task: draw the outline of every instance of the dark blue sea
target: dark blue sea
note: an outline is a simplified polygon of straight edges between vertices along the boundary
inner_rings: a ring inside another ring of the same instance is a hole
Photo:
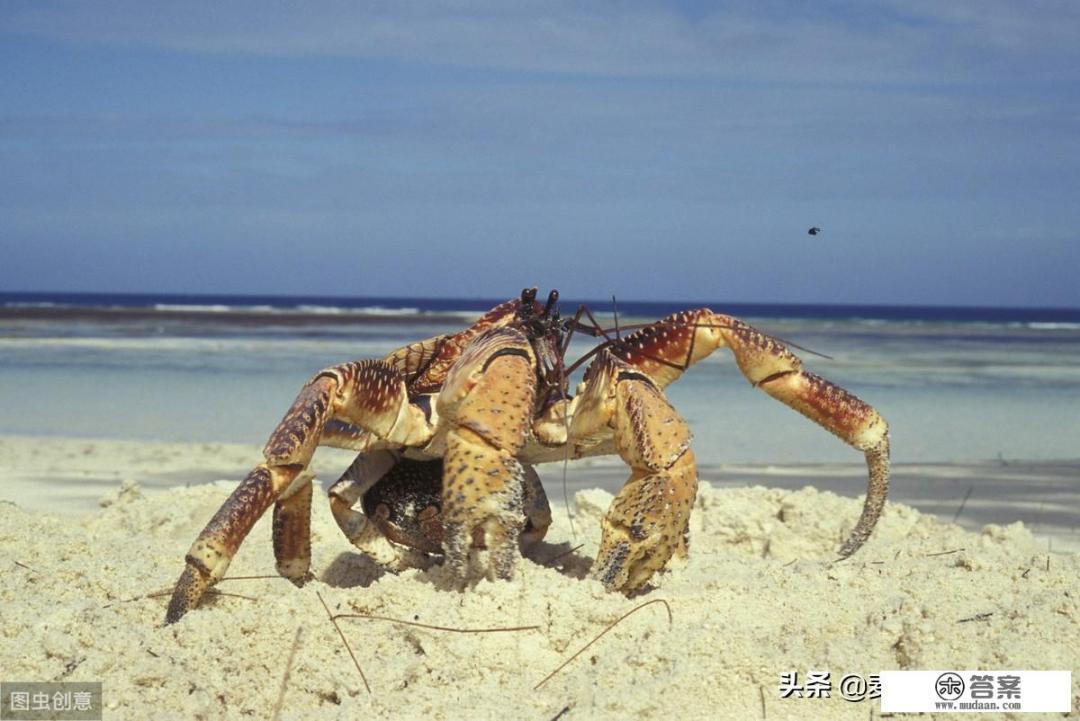
[[[316,315],[320,314],[425,315],[480,313],[505,300],[501,298],[344,297],[314,296],[61,293],[0,292],[0,307],[11,309],[126,310],[189,312]],[[724,301],[638,301],[630,299],[585,300],[562,298],[560,303],[566,314],[584,303],[596,312],[611,312],[613,306],[626,315],[658,318],[684,309],[705,306],[736,316],[773,319],[854,320],[997,323],[1080,323],[1080,308],[1012,308],[1008,307],[851,305],[835,304],[767,304]]]

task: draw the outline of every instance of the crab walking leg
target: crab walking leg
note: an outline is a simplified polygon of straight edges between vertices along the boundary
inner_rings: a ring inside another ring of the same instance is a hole
[[[725,316],[717,316],[728,322],[720,333],[734,354],[739,368],[753,385],[817,423],[865,455],[869,478],[863,510],[855,527],[839,550],[840,557],[845,558],[856,552],[870,536],[880,516],[887,496],[889,476],[889,448],[888,425],[875,409],[851,393],[823,378],[802,369],[801,360],[781,344],[745,323]]]
[[[526,518],[526,525],[522,533],[522,544],[534,544],[542,540],[546,534],[552,520],[549,502],[538,474],[532,466],[524,465],[523,492],[524,514]]]
[[[307,579],[310,567],[311,555],[310,533],[312,489],[313,475],[301,472],[275,503],[272,521],[272,538],[277,570],[280,575],[292,581],[299,586]]]
[[[524,499],[525,469],[515,456],[524,445],[535,396],[535,360],[527,339],[520,332],[501,329],[483,334],[473,341],[455,364],[438,399],[438,414],[451,422],[444,459],[442,513],[445,532],[444,551],[448,563],[462,579],[468,576],[472,549],[486,549],[488,553],[486,573],[487,577],[509,578],[512,573],[519,535],[524,525]]]
[[[889,448],[888,425],[875,409],[847,391],[816,375],[803,370],[801,360],[781,343],[740,320],[704,309],[676,314],[633,333],[610,352],[650,376],[661,388],[675,380],[690,366],[722,346],[730,348],[742,373],[754,385],[823,427],[865,455],[869,478],[865,503],[857,524],[839,551],[841,557],[847,557],[859,549],[873,531],[886,499],[889,475]]]
[[[384,450],[359,455],[341,477],[331,487],[328,492],[332,514],[342,532],[352,544],[361,547],[379,535],[377,527],[362,513],[353,509],[364,494],[390,471],[400,458],[396,453]]]
[[[261,463],[247,476],[230,496],[199,535],[186,556],[186,566],[174,589],[166,615],[166,623],[172,623],[178,620],[189,610],[196,607],[207,589],[223,577],[233,556],[244,538],[280,492],[292,482],[302,469],[296,466],[269,467]]]
[[[265,462],[256,467],[235,490],[195,540],[185,559],[187,565],[175,588],[165,619],[171,624],[197,605],[207,589],[223,577],[231,560],[256,521],[276,501],[282,498],[280,531],[275,523],[275,544],[279,572],[298,581],[307,572],[302,559],[308,553],[310,520],[298,518],[310,512],[310,487],[310,476],[293,485],[310,461],[327,421],[334,415],[399,444],[420,443],[430,438],[433,432],[422,409],[409,403],[404,384],[397,372],[381,361],[361,361],[324,370],[306,384],[264,447]]]

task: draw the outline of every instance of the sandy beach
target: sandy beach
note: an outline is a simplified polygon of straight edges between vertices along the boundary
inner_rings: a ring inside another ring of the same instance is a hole
[[[103,681],[106,718],[358,718],[693,719],[878,718],[878,701],[841,699],[779,698],[780,674],[830,670],[834,685],[846,674],[868,676],[884,670],[956,668],[1072,670],[1074,710],[1080,706],[1080,554],[1075,553],[1075,463],[898,466],[891,498],[872,541],[848,561],[834,562],[834,549],[858,516],[862,481],[853,467],[706,467],[692,522],[691,557],[655,579],[652,589],[632,599],[605,593],[598,583],[584,578],[599,537],[599,520],[611,499],[609,490],[625,473],[615,465],[572,466],[569,477],[575,530],[559,506],[561,469],[541,469],[556,514],[547,539],[519,561],[512,582],[480,582],[461,593],[441,568],[386,567],[347,544],[322,501],[313,505],[313,581],[299,589],[280,578],[225,581],[202,607],[172,626],[162,625],[167,597],[151,595],[172,587],[192,539],[259,455],[257,446],[104,441],[7,436],[0,439],[7,466],[0,496],[0,595],[5,618],[0,664],[5,679]],[[274,574],[268,517],[256,526],[229,569],[230,577]],[[366,677],[369,693],[319,598],[333,612],[375,615],[454,628],[536,627],[496,633],[456,633],[359,618],[337,620]],[[543,679],[614,621],[643,602],[660,600],[635,612],[537,689]],[[323,485],[332,482],[349,455],[320,451],[315,463]],[[1017,487],[1017,478],[1029,478],[1035,490],[1023,504],[996,491]],[[371,549],[381,562],[393,560],[392,548]],[[1009,511],[1028,514],[1027,524],[1009,522]]]
[[[0,463],[0,721],[309,721],[874,721],[897,718],[1080,719],[1080,10],[1080,2],[211,2],[8,0],[0,11]],[[898,697],[933,711],[896,713]]]

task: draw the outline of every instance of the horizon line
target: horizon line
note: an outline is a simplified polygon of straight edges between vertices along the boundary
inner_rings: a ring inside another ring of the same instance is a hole
[[[11,296],[114,296],[138,297],[169,296],[189,298],[209,297],[232,298],[322,299],[363,300],[440,301],[459,300],[478,303],[500,303],[510,299],[502,296],[378,295],[336,295],[281,293],[273,294],[212,292],[138,291],[0,290],[0,297]],[[831,308],[896,309],[941,309],[1046,311],[1080,313],[1080,306],[1022,305],[986,305],[970,303],[947,304],[939,303],[875,303],[811,301],[749,301],[727,300],[712,303],[716,305],[756,306],[767,307],[791,306]],[[616,299],[616,303],[643,303],[693,306],[697,304],[709,305],[712,301],[701,300],[640,298]],[[611,306],[611,299],[568,298],[573,301],[586,304],[593,308]]]

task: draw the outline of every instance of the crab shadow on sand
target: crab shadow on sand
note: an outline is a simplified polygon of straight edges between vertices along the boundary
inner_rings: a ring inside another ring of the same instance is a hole
[[[396,574],[413,568],[422,571],[416,575],[417,580],[429,584],[442,591],[460,591],[475,584],[478,579],[473,579],[464,584],[451,573],[443,567],[441,557],[412,554],[396,564],[380,563],[370,556],[358,551],[343,551],[337,555],[329,565],[315,576],[319,581],[335,588],[368,588],[386,574]],[[541,541],[526,548],[522,554],[527,562],[552,569],[570,578],[581,580],[585,579],[593,562],[592,558],[581,554],[581,549],[573,546],[568,541],[554,544]]]

